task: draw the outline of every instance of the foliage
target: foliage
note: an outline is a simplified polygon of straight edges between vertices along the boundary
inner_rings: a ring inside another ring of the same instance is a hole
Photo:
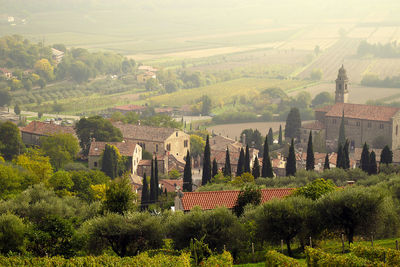
[[[321,80],[322,76],[322,73],[321,69],[313,69],[310,74],[310,79],[313,80]]]
[[[261,176],[265,178],[270,178],[274,177],[272,166],[269,154],[268,137],[267,139],[267,135],[264,142],[263,155],[263,160],[262,167]]]
[[[309,137],[307,148],[306,168],[307,171],[314,170],[315,166],[314,152],[313,148],[312,137],[312,133],[310,130]]]
[[[398,250],[390,249],[391,248],[375,247],[377,246],[371,247],[359,244],[355,244],[355,245],[351,247],[351,252],[352,252],[358,257],[366,259],[372,262],[385,262],[387,266],[399,266],[400,264],[400,253]]]
[[[285,139],[291,139],[295,138],[296,140],[300,140],[300,132],[301,122],[300,113],[298,108],[291,108],[286,120],[285,133]]]
[[[400,88],[400,76],[385,77],[384,79],[380,79],[378,75],[372,74],[368,74],[364,75],[361,81],[361,85],[371,87],[375,87],[394,88]]]
[[[189,152],[188,150],[186,157],[186,161],[184,169],[183,180],[183,191],[186,192],[191,192],[192,190],[192,178],[191,161],[191,157]]]
[[[244,211],[244,207],[249,204],[256,206],[260,204],[261,202],[261,191],[258,187],[250,185],[246,185],[240,192],[237,199],[234,207],[233,208],[233,212],[237,215],[235,216],[240,217],[242,215]]]
[[[122,214],[131,211],[135,208],[134,202],[136,201],[137,196],[132,190],[129,178],[125,176],[114,180],[107,186],[106,193],[106,199],[103,203],[103,209],[107,211]]]
[[[294,196],[302,196],[309,199],[316,200],[320,198],[324,195],[333,191],[337,190],[337,188],[334,183],[330,180],[324,180],[323,178],[319,178],[304,186],[296,189],[292,194]]]
[[[376,57],[385,58],[396,58],[400,57],[400,49],[399,45],[395,42],[391,42],[384,44],[379,43],[375,44],[371,44],[364,40],[364,41],[360,42],[359,46],[357,50],[357,55],[360,56],[364,56],[370,54]]]
[[[300,266],[299,262],[298,261],[294,259],[284,255],[274,250],[271,250],[267,252],[266,257],[266,266],[277,267],[283,266],[287,267],[291,267]]]
[[[374,151],[371,151],[370,156],[370,160],[368,174],[370,175],[377,174],[377,167],[376,156]]]
[[[381,164],[385,164],[387,165],[392,163],[393,159],[393,153],[390,149],[388,145],[385,145],[381,152],[380,161]]]
[[[221,266],[232,267],[233,265],[233,260],[232,256],[228,251],[224,251],[222,254],[212,255],[205,260],[202,264],[203,265],[209,267],[217,267]]]
[[[236,176],[241,176],[243,174],[244,170],[243,171],[244,167],[244,157],[245,157],[243,148],[241,148],[240,151],[239,157],[237,165]]]
[[[202,185],[204,185],[211,181],[211,161],[210,156],[211,158],[210,146],[209,141],[209,137],[207,134],[205,149],[204,148],[203,164],[202,181]]]
[[[50,162],[55,168],[57,170],[61,168],[66,164],[73,161],[76,157],[79,151],[79,144],[77,139],[73,135],[69,134],[60,133],[56,133],[56,134],[45,137],[41,137],[40,141],[41,143],[41,147],[46,156],[50,157]]]
[[[137,255],[138,251],[161,248],[163,236],[161,222],[159,217],[153,216],[148,213],[141,213],[135,212],[133,213],[128,213],[124,215],[112,213],[104,215],[106,216],[94,218],[85,222],[79,230],[85,243],[86,250],[91,254],[101,255],[106,249],[111,248],[120,257]]]
[[[149,188],[146,173],[144,173],[143,178],[142,190],[141,197],[141,210],[143,210],[147,209],[147,207],[149,200],[150,197],[149,192]]]
[[[364,143],[362,152],[360,162],[360,166],[363,171],[367,173],[369,172],[370,166],[370,155],[368,145],[365,143]]]
[[[24,172],[17,168],[13,168],[13,166],[0,163],[0,199],[6,199],[10,198],[14,196],[20,192],[26,189],[28,186],[38,182],[37,179],[28,173]]]
[[[320,106],[324,105],[331,104],[335,101],[329,92],[322,92],[318,94],[317,94],[312,101],[312,105],[315,106]]]
[[[168,175],[170,179],[174,179],[175,180],[181,178],[181,173],[179,171],[174,168],[173,169],[169,171]]]
[[[235,176],[231,182],[233,185],[238,186],[242,186],[249,183],[254,183],[254,177],[251,173],[245,172],[247,173],[241,173],[243,174],[239,176]]]
[[[252,171],[252,174],[255,179],[259,178],[260,176],[260,171],[259,160],[257,156],[256,156],[254,160]]]
[[[72,176],[69,172],[63,171],[59,171],[55,173],[54,173],[48,181],[49,184],[58,195],[68,195],[71,193],[69,192],[74,185],[73,181],[72,180]]]
[[[223,175],[227,177],[231,177],[232,175],[232,170],[230,160],[230,154],[229,149],[227,146],[225,160],[225,164],[223,170]]]
[[[117,147],[112,145],[106,144],[103,152],[101,156],[101,171],[102,171],[108,176],[112,179],[114,179],[118,176],[120,175],[120,171],[122,167],[121,165],[122,158]]]
[[[196,157],[202,155],[204,152],[205,143],[204,139],[200,136],[195,134],[191,134],[190,137],[190,152],[193,157]]]
[[[53,173],[53,169],[50,163],[50,158],[45,156],[41,150],[35,149],[30,149],[24,154],[20,155],[13,161],[16,165],[20,166],[28,171],[35,176],[38,182],[42,182],[46,181],[51,177]]]
[[[27,228],[22,219],[12,214],[7,213],[0,215],[0,252],[3,254],[11,253],[12,252],[19,253],[24,252],[25,248],[25,236]]]
[[[71,190],[75,195],[84,200],[90,203],[99,199],[96,197],[97,193],[92,186],[100,185],[103,187],[110,182],[110,178],[102,172],[98,170],[90,170],[88,171],[82,170],[80,171],[75,171],[71,172],[71,178],[73,182],[73,186]]]
[[[20,132],[17,126],[11,122],[7,122],[1,123],[0,121],[0,154],[8,161],[12,160],[14,157],[24,152],[25,151],[25,147],[22,141],[21,137]]]
[[[260,132],[256,129],[255,130],[251,129],[246,129],[242,131],[240,135],[240,142],[245,145],[256,148],[257,149],[261,152],[263,148],[262,145],[262,137]],[[273,140],[272,128],[271,131],[272,138]]]
[[[7,106],[9,105],[12,99],[11,95],[10,94],[7,90],[3,89],[1,89],[0,92],[0,107]]]
[[[296,160],[294,146],[294,142],[292,138],[291,145],[289,148],[289,153],[287,158],[286,167],[286,176],[294,176],[296,172]]]

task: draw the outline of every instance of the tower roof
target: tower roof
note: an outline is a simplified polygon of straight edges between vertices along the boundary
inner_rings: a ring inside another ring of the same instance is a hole
[[[345,69],[343,63],[340,69],[339,68],[337,80],[348,80],[347,73]]]

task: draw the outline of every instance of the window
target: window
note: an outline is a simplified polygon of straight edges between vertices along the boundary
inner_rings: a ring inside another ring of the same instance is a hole
[[[380,125],[380,129],[384,129],[384,124],[381,123]]]
[[[358,120],[356,123],[356,126],[360,126],[360,122]]]
[[[348,125],[348,120],[344,120],[344,124],[347,125]]]
[[[98,165],[98,163],[96,162],[94,162],[94,167],[97,167]]]
[[[342,88],[342,85],[340,83],[339,85],[339,90],[343,89]]]
[[[336,124],[336,119],[332,119],[332,123],[335,124]]]
[[[167,144],[167,151],[170,151],[171,149],[171,144]]]
[[[158,144],[156,144],[156,152],[158,152]]]
[[[370,122],[368,122],[367,127],[370,128],[372,127],[372,123]]]
[[[185,140],[184,142],[184,146],[185,148],[188,147],[188,140]]]

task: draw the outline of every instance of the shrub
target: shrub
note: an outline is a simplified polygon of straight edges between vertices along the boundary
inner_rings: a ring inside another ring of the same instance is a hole
[[[226,251],[225,251],[221,254],[213,255],[208,258],[203,262],[199,265],[203,265],[209,267],[217,267],[222,266],[226,267],[233,266],[233,259],[230,253]]]
[[[284,266],[288,267],[291,266],[300,266],[299,262],[296,260],[292,258],[282,254],[276,251],[272,250],[271,250],[267,252],[266,257],[266,262],[265,266],[269,266],[273,267]]]
[[[400,266],[400,251],[399,251],[392,249],[385,248],[379,247],[369,247],[358,244],[352,247],[351,250],[357,257],[361,257],[374,262],[384,262],[389,266]]]

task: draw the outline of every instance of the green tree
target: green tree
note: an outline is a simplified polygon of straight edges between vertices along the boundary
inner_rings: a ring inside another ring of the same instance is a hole
[[[345,162],[344,157],[344,153],[342,145],[340,143],[338,144],[337,155],[336,166],[337,168],[341,168],[344,169],[344,164],[345,166],[344,160]]]
[[[229,148],[227,146],[226,152],[225,165],[223,171],[223,173],[225,177],[229,177],[232,176],[232,171],[231,167],[230,158]]]
[[[160,89],[159,83],[158,83],[157,79],[151,78],[152,79],[148,79],[145,84],[145,87],[147,91],[156,91]]]
[[[250,173],[251,172],[250,163],[250,156],[249,147],[250,146],[246,145],[246,149],[244,159],[244,172]]]
[[[286,176],[294,176],[296,172],[296,160],[294,146],[294,140],[292,139],[290,148],[289,149],[289,153],[287,158],[286,169]]]
[[[380,161],[381,164],[385,164],[387,165],[392,163],[393,161],[393,153],[390,149],[388,145],[386,145],[382,150],[381,152]]]
[[[204,94],[201,98],[201,113],[202,115],[206,115],[210,114],[212,106],[211,98],[209,96],[205,95]]]
[[[24,152],[25,151],[25,147],[22,141],[21,135],[19,130],[17,126],[11,122],[3,122],[5,123],[0,123],[0,153],[4,158],[4,159],[9,161],[11,160],[16,156]]]
[[[70,73],[73,80],[78,83],[82,83],[88,81],[91,75],[89,67],[83,62],[78,60],[73,63],[70,68]]]
[[[114,180],[107,186],[106,193],[106,199],[103,203],[103,209],[110,212],[122,214],[126,213],[133,210],[135,206],[134,203],[137,197],[133,191],[128,177],[123,176]]]
[[[324,164],[324,170],[329,170],[330,168],[329,154],[327,152],[326,154]]]
[[[0,89],[0,107],[7,106],[9,105],[12,99],[12,98],[8,90],[4,89]]]
[[[58,171],[52,175],[48,182],[49,184],[59,196],[68,195],[70,195],[70,191],[74,185],[74,184],[72,180],[72,176],[69,172],[65,171]]]
[[[13,163],[23,168],[29,172],[34,178],[38,183],[47,181],[53,174],[53,169],[50,162],[50,158],[44,155],[42,151],[37,149],[29,149],[27,152],[19,156],[13,160]]]
[[[73,161],[76,157],[79,151],[79,144],[77,139],[73,135],[66,133],[57,133],[55,134],[41,137],[40,141],[42,150],[44,151],[45,155],[49,157],[52,164],[55,168],[57,170],[61,168],[66,164]]]
[[[324,195],[331,192],[336,190],[337,188],[335,184],[330,180],[324,180],[323,178],[319,178],[306,185],[296,189],[292,195],[295,196],[302,196],[309,199],[316,200],[320,198]]]
[[[26,225],[24,224],[22,219],[15,215],[7,213],[0,215],[0,252],[4,255],[10,252],[19,253],[23,253],[25,250],[25,237],[27,229]]]
[[[101,158],[101,171],[102,171],[108,176],[112,179],[116,178],[118,176],[119,172],[119,163],[121,160],[121,156],[119,152],[118,148],[112,145],[106,144],[103,152]]]
[[[204,139],[201,136],[193,134],[191,135],[190,136],[190,152],[193,157],[201,156],[204,153],[205,143]]]
[[[143,178],[142,192],[141,197],[141,209],[142,211],[147,209],[148,204],[149,200],[149,189],[147,179],[146,173],[144,173]]]
[[[158,170],[158,166],[157,155],[155,155],[154,164],[154,170],[155,192],[155,200],[157,203],[158,199],[158,198],[161,192],[159,186],[159,179],[158,174],[159,176]]]
[[[319,69],[313,69],[311,73],[310,74],[310,79],[313,80],[321,80],[322,76],[322,71]]]
[[[233,208],[233,212],[235,213],[237,217],[239,217],[243,214],[244,210],[244,207],[249,204],[256,206],[260,205],[261,203],[261,190],[257,187],[253,185],[246,185],[240,192]]]
[[[18,104],[17,103],[14,107],[14,112],[16,115],[20,115],[21,114],[21,110]]]
[[[244,157],[245,157],[243,148],[241,148],[238,161],[237,166],[236,176],[241,176],[244,172]]]
[[[156,201],[157,195],[158,185],[156,185],[155,177],[154,172],[154,161],[152,158],[151,163],[151,168],[150,185],[150,199],[149,203],[155,203]]]
[[[293,139],[300,140],[300,132],[301,122],[300,113],[298,108],[291,108],[286,120],[285,133],[285,139]]]
[[[210,156],[211,158],[210,151],[209,136],[207,135],[206,143],[204,151],[203,164],[202,183],[202,185],[206,185],[207,183],[211,181],[211,161]]]
[[[314,152],[313,150],[312,137],[312,133],[310,130],[308,143],[307,150],[306,166],[306,170],[309,171],[314,170],[315,166]]]
[[[268,142],[268,143],[271,147],[273,144],[274,138],[272,128],[270,128],[267,136]]]
[[[212,178],[216,176],[218,173],[218,167],[216,159],[214,157],[212,164]]]
[[[261,176],[265,178],[273,178],[274,176],[271,162],[269,154],[269,149],[267,137],[265,139],[263,152],[263,156],[262,169]]]
[[[346,170],[350,169],[350,165],[349,148],[349,142],[350,141],[346,140],[343,150],[344,158],[344,169]]]
[[[252,174],[254,177],[256,179],[260,177],[260,167],[258,158],[256,155],[254,162],[252,170]]]
[[[342,117],[340,126],[339,131],[338,146],[341,145],[342,147],[342,149],[345,145],[346,140],[345,129],[345,125],[344,110],[342,113]]]
[[[283,139],[282,128],[280,124],[279,130],[278,143],[280,145],[284,144],[283,143]]]
[[[368,146],[366,142],[365,142],[363,146],[363,150],[362,150],[360,162],[360,166],[363,171],[368,173],[370,168],[370,154]]]
[[[80,141],[80,145],[83,151],[83,155],[88,155],[91,141],[94,137],[96,141],[111,142],[118,142],[122,141],[123,137],[121,131],[117,128],[112,125],[111,122],[99,116],[93,116],[95,117],[84,118],[80,119],[78,123],[76,124],[75,129]]]
[[[322,92],[317,95],[316,95],[312,101],[312,105],[315,106],[319,106],[333,103],[334,99],[333,98],[329,92]]]
[[[371,151],[370,156],[369,170],[368,173],[370,175],[377,174],[377,167],[376,156],[374,151]]]
[[[183,185],[183,191],[186,192],[191,192],[192,190],[192,178],[191,161],[191,157],[189,151],[187,151],[186,159],[185,157],[186,163],[184,168]]]

